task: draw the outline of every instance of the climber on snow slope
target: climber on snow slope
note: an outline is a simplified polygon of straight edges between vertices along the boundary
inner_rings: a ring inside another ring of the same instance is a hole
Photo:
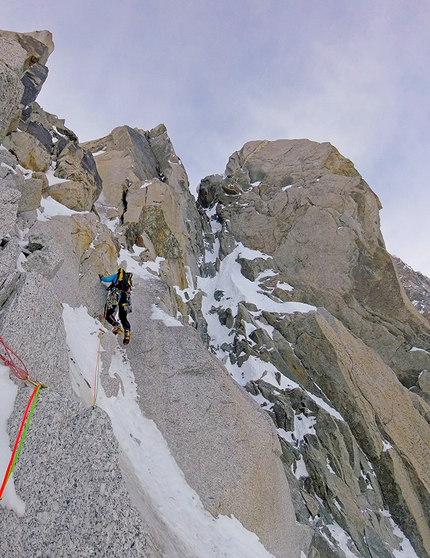
[[[130,342],[130,331],[131,327],[126,315],[132,311],[131,302],[132,273],[126,272],[124,268],[120,267],[117,273],[105,276],[99,275],[101,282],[111,283],[108,289],[108,294],[106,304],[106,320],[113,326],[112,331],[115,335],[120,335],[124,332],[123,344],[126,345]],[[117,310],[119,321],[116,316]]]

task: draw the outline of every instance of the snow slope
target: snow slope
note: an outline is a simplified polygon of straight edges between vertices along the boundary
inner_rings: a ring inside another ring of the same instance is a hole
[[[124,350],[118,346],[109,370],[109,375],[120,379],[123,387],[117,396],[107,397],[100,384],[97,404],[109,414],[115,435],[140,486],[138,487],[152,503],[152,508],[157,510],[163,521],[174,535],[173,540],[177,540],[178,548],[183,553],[185,547],[188,556],[212,557],[267,558],[271,556],[259,542],[256,535],[246,530],[236,519],[223,516],[215,518],[204,509],[199,497],[187,484],[164,439],[153,421],[143,417],[137,402],[137,393],[133,373]],[[87,403],[92,400],[92,390],[98,345],[98,332],[101,324],[89,315],[84,307],[74,308],[64,304],[63,316],[67,339],[72,357],[76,364],[72,374],[81,387],[80,397]],[[166,319],[166,325],[174,327],[178,324]],[[90,386],[85,382],[78,382],[81,373]],[[160,319],[163,315],[157,312],[153,318]]]

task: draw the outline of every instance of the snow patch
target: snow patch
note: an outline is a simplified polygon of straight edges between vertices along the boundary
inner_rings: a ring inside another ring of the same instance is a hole
[[[334,540],[337,542],[337,546],[342,550],[347,558],[357,558],[357,553],[350,551],[350,546],[356,547],[355,546],[350,536],[336,523],[326,526]],[[321,533],[326,540],[328,541],[330,546],[333,546],[333,541],[322,531]]]
[[[294,415],[294,431],[286,431],[282,429],[278,429],[279,435],[288,442],[295,447],[298,447],[304,439],[305,435],[311,434],[316,435],[314,425],[316,422],[316,416],[307,416],[302,413]]]
[[[295,289],[290,285],[287,283],[282,282],[278,282],[276,287],[286,291],[291,291]]]
[[[151,320],[162,320],[167,327],[181,327],[184,325],[175,318],[171,316],[154,304],[152,304],[151,309]]]
[[[117,210],[117,208],[108,204],[106,200],[105,195],[102,190],[99,196],[94,205],[97,210],[98,214],[99,214],[100,222],[109,228],[114,233],[116,228],[119,223],[119,215],[114,218],[109,218],[107,215],[107,209],[113,209]]]
[[[47,170],[45,174],[48,180],[49,186],[51,186],[62,183],[66,182],[70,182],[70,180],[68,179],[64,179],[54,176],[55,170],[55,169],[50,168],[52,169]]]
[[[292,464],[292,471],[295,476],[298,480],[309,477],[309,475],[304,459],[302,455],[300,455],[300,458]]]
[[[0,165],[0,167],[6,168],[7,169],[13,173],[13,174],[17,174],[16,170],[11,166],[3,162],[1,162]]]
[[[261,252],[249,249],[240,244],[221,262],[219,273],[214,278],[198,278],[198,287],[208,295],[203,301],[204,311],[207,315],[210,309],[209,305],[220,306],[213,298],[213,293],[218,290],[229,294],[228,298],[225,301],[224,307],[231,307],[234,311],[234,315],[238,303],[244,301],[254,304],[261,310],[283,314],[288,314],[298,312],[306,313],[312,311],[316,311],[316,307],[304,303],[296,302],[279,302],[272,299],[263,293],[256,282],[251,281],[242,275],[239,264],[237,260],[241,257],[252,260],[258,257],[266,260],[269,256]],[[265,276],[269,275],[266,271]]]
[[[56,216],[70,216],[78,214],[86,214],[90,213],[87,211],[77,212],[79,211],[72,210],[59,202],[50,197],[42,198],[40,206],[42,207],[42,212],[37,208],[37,219],[40,221],[47,221]]]
[[[384,452],[387,451],[392,448],[392,445],[388,442],[384,440],[382,440],[383,444],[383,450]]]
[[[118,260],[118,265],[124,260],[127,264],[127,271],[131,272],[135,275],[144,279],[154,279],[154,273],[159,274],[160,270],[160,266],[164,259],[165,258],[157,257],[155,261],[147,261],[142,263],[137,261],[134,257],[134,255],[127,250],[122,248],[119,255]],[[135,248],[139,249],[138,247]]]
[[[410,352],[418,352],[416,351],[422,352],[428,354],[430,354],[429,352],[423,349],[416,347],[412,347],[410,350]]]
[[[20,252],[17,258],[16,265],[16,270],[20,272],[24,272],[27,271],[23,268],[23,264],[27,261],[25,260],[27,259],[24,253]]]
[[[89,407],[93,404],[94,392],[93,388],[98,351],[103,351],[102,347],[99,347],[99,337],[100,329],[107,331],[99,321],[89,316],[86,307],[72,308],[67,304],[63,304],[63,313],[62,315],[66,333],[66,341],[69,348],[69,369],[71,384],[74,391],[84,404]]]

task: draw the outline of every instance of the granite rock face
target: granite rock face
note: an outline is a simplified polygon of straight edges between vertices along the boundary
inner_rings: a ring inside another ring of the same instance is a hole
[[[409,537],[419,556],[427,556],[430,546],[428,517],[429,501],[428,457],[430,452],[428,392],[428,375],[430,350],[428,321],[413,307],[399,279],[394,259],[386,252],[379,226],[379,201],[350,162],[332,146],[303,140],[281,140],[273,142],[250,142],[231,156],[224,174],[206,177],[200,185],[198,201],[209,217],[214,236],[206,235],[207,251],[217,274],[230,267],[233,256],[243,278],[259,285],[260,293],[279,304],[279,312],[256,307],[243,290],[243,301],[236,305],[223,290],[227,278],[220,277],[218,290],[206,291],[225,334],[208,325],[211,349],[242,374],[242,383],[270,413],[280,434],[298,520],[319,525],[313,545],[322,556],[337,555],[335,538],[329,528],[334,519],[351,537],[350,547],[361,556],[392,556],[399,544],[384,514],[386,506]],[[282,304],[299,302],[312,304],[318,312],[283,314]],[[310,425],[310,432],[297,438],[298,421]],[[298,385],[293,388],[283,388],[283,376]],[[276,369],[272,384],[264,377]],[[260,363],[261,377],[255,376],[256,361]]]
[[[94,154],[98,171],[103,180],[103,197],[98,201],[97,210],[107,223],[114,229],[116,234],[129,249],[139,248],[141,260],[163,258],[162,269],[162,276],[171,286],[177,285],[182,289],[193,286],[191,278],[198,274],[198,261],[203,249],[200,218],[190,191],[186,172],[174,150],[164,125],[160,125],[149,132],[124,126],[115,129],[107,136],[83,145]]]
[[[54,47],[51,33],[47,31],[38,31],[31,33],[18,33],[0,30],[0,140],[1,142],[10,128],[16,124],[21,109],[34,101],[43,84],[46,79],[48,71],[45,64]]]
[[[28,436],[11,482],[23,503],[18,515],[8,496],[0,505],[2,532],[0,551],[6,556],[142,556],[150,558],[196,558],[219,555],[214,544],[199,553],[192,548],[193,531],[179,530],[164,508],[182,504],[175,491],[160,505],[155,499],[156,482],[145,484],[127,443],[144,447],[141,457],[157,455],[142,433],[133,430],[142,418],[153,424],[180,470],[183,482],[194,491],[213,524],[218,517],[233,516],[277,558],[394,558],[411,543],[418,558],[430,555],[430,326],[427,314],[428,280],[387,254],[379,226],[380,201],[350,162],[330,144],[306,140],[252,141],[231,156],[224,173],[203,178],[196,203],[190,192],[187,175],[162,123],[148,131],[121,125],[103,138],[82,144],[62,119],[45,111],[34,100],[47,74],[46,63],[54,44],[48,31],[23,34],[0,31],[0,134],[0,335],[24,360],[32,377],[50,386],[42,390]],[[125,352],[107,326],[99,332],[107,293],[97,275],[115,272],[122,260],[134,271],[132,341]],[[94,361],[84,353],[96,336],[100,339],[100,382],[104,404],[93,406]],[[7,429],[12,440],[32,388],[15,379],[17,396]],[[125,401],[128,381],[134,389],[135,415],[124,405],[118,418],[109,413],[109,406]],[[75,333],[80,343],[71,338],[64,316],[66,310],[87,316]],[[117,418],[127,427],[119,434]]]
[[[228,246],[230,236],[255,250],[261,250],[272,258],[277,271],[284,274],[294,288],[295,298],[327,309],[367,344],[373,347],[396,372],[403,383],[409,388],[416,382],[420,369],[430,367],[429,357],[409,351],[412,346],[427,348],[430,342],[430,330],[425,320],[415,311],[399,282],[392,257],[386,252],[379,225],[380,201],[355,169],[353,164],[328,143],[320,144],[306,140],[280,140],[273,142],[250,142],[231,157],[226,169],[226,178],[212,177],[204,181],[199,196],[200,205],[208,208],[216,203],[216,211],[223,224],[220,240],[221,246]]]

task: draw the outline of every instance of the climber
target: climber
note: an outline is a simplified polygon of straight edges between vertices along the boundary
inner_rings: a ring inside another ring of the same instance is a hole
[[[127,318],[127,314],[132,311],[131,302],[132,273],[125,272],[125,262],[122,262],[121,266],[115,274],[105,276],[99,275],[101,281],[112,284],[108,288],[108,294],[106,304],[106,319],[108,323],[112,325],[112,332],[116,335],[121,335],[124,330],[123,344],[128,346],[130,339],[130,324]],[[119,322],[115,316],[118,309]]]

